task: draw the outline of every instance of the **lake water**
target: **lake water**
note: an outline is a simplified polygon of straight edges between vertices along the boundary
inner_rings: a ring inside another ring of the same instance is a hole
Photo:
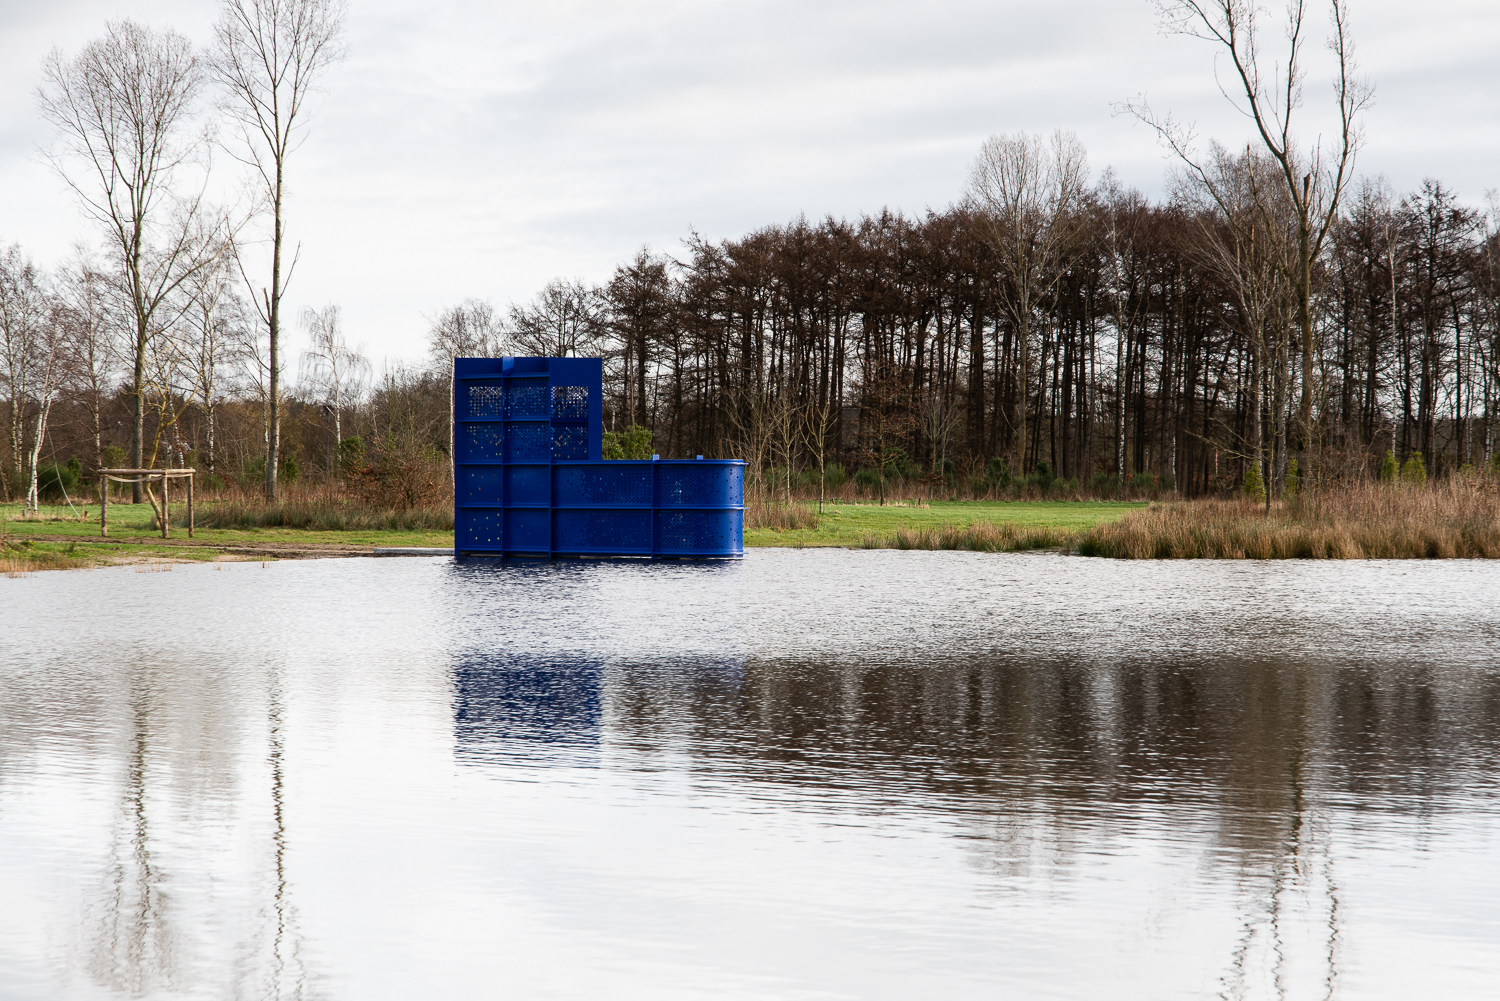
[[[0,998],[658,999],[1019,998],[1473,998],[1494,996],[1500,976],[1500,564],[1477,562],[1117,562],[1048,555],[761,550],[730,564],[566,561],[456,564],[448,558],[307,561],[113,569],[0,579]]]

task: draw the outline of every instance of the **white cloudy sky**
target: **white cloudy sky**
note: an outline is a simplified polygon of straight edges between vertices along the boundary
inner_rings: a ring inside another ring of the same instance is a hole
[[[552,276],[600,280],[642,244],[671,253],[690,230],[721,238],[792,218],[945,207],[959,195],[973,151],[991,133],[1068,127],[1084,140],[1095,172],[1111,164],[1126,182],[1159,195],[1169,163],[1146,129],[1112,113],[1110,105],[1140,93],[1226,142],[1241,143],[1249,134],[1214,86],[1214,53],[1204,42],[1160,36],[1150,0],[930,0],[926,4],[801,0],[582,0],[546,3],[350,0],[349,59],[332,71],[307,140],[291,162],[290,236],[303,244],[289,305],[342,304],[349,333],[376,359],[420,357],[428,315],[466,297],[525,301]],[[1473,204],[1500,183],[1500,6],[1492,0],[1352,0],[1361,69],[1378,88],[1360,168],[1406,191],[1435,176]],[[42,264],[55,263],[89,230],[57,181],[35,156],[50,135],[33,104],[41,60],[54,45],[69,53],[100,32],[106,18],[126,16],[207,42],[216,4],[208,0],[0,0],[0,242],[17,241]],[[1315,64],[1309,74],[1308,111],[1326,102],[1326,70]]]

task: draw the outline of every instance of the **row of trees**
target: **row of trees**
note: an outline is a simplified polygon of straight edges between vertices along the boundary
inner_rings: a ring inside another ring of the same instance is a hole
[[[184,408],[196,402],[205,417],[211,455],[220,370],[233,335],[240,354],[251,353],[262,384],[266,493],[276,496],[282,401],[281,308],[292,267],[285,243],[286,171],[318,79],[328,64],[341,56],[343,0],[222,0],[211,48],[202,52],[182,35],[125,21],[109,22],[103,35],[70,57],[55,49],[45,62],[37,109],[54,128],[54,140],[43,152],[101,239],[49,282],[13,248],[5,259],[5,401],[11,430],[4,487],[36,499],[39,460],[57,393],[83,385],[91,395],[96,459],[104,448],[103,398],[120,388],[108,381],[110,364],[120,362],[129,417],[128,462],[133,468],[154,462],[172,438]],[[246,206],[215,205],[209,198],[212,151],[223,148],[244,168],[250,200]]]
[[[1076,182],[1082,154],[1068,136],[1048,145],[1026,136],[992,140],[980,169],[1006,157],[1038,161],[1057,178],[1042,196],[1053,208],[1039,234],[994,233],[1003,214],[971,202],[916,219],[888,212],[855,220],[796,221],[725,241],[691,238],[678,258],[641,252],[599,287],[557,281],[504,317],[482,301],[457,306],[438,317],[430,341],[435,366],[456,354],[600,354],[608,360],[608,422],[649,426],[663,455],[739,454],[763,466],[795,467],[828,456],[868,466],[921,466],[930,473],[976,474],[997,457],[1019,474],[1044,461],[1061,477],[1151,471],[1193,493],[1231,490],[1241,483],[1247,465],[1265,461],[1264,480],[1280,484],[1290,458],[1304,454],[1302,476],[1372,477],[1388,450],[1403,460],[1419,450],[1438,471],[1486,461],[1495,454],[1500,380],[1500,242],[1489,218],[1434,181],[1399,199],[1379,180],[1358,184],[1312,263],[1309,335],[1299,321],[1298,293],[1277,262],[1296,232],[1231,218],[1224,192],[1249,193],[1275,165],[1256,152],[1216,151],[1211,178],[1220,198],[1191,173],[1179,177],[1173,197],[1157,205],[1106,176],[1089,189]],[[1303,398],[1311,409],[1305,443],[1295,441]]]
[[[340,441],[390,428],[379,399],[424,394],[422,427],[431,447],[446,448],[446,370],[453,355],[599,355],[606,358],[609,427],[646,426],[663,455],[734,454],[784,469],[833,460],[900,473],[977,476],[997,457],[1018,475],[1044,461],[1061,477],[1150,471],[1191,494],[1236,489],[1259,458],[1266,483],[1284,476],[1304,389],[1312,402],[1312,428],[1301,478],[1374,476],[1388,450],[1402,460],[1419,451],[1435,473],[1489,461],[1500,448],[1500,235],[1487,217],[1432,180],[1401,198],[1376,180],[1357,185],[1315,262],[1310,382],[1304,373],[1295,297],[1256,232],[1239,244],[1223,209],[1187,176],[1166,203],[1155,204],[1106,175],[1071,198],[1052,268],[1036,270],[1026,309],[993,238],[993,217],[968,204],[914,218],[888,212],[855,220],[796,221],[725,241],[691,237],[678,257],[640,252],[599,286],[560,280],[509,311],[475,299],[437,313],[429,327],[430,371],[390,372],[372,387],[367,362],[345,344],[336,306],[302,316],[310,342],[288,405],[298,416],[291,457],[305,469],[334,470]],[[45,276],[13,248],[0,257],[1,388],[9,407],[7,471],[13,485],[47,459],[40,430],[56,427],[51,446],[101,462],[107,446],[121,444],[131,400],[129,323],[106,274],[83,259]],[[169,323],[148,339],[141,368],[148,462],[191,452],[210,471],[261,475],[270,389],[262,325],[240,296],[231,263],[224,259],[178,288]],[[1220,154],[1217,181],[1249,187],[1266,164],[1253,153]],[[1023,137],[1005,141],[1046,157],[1059,150]]]

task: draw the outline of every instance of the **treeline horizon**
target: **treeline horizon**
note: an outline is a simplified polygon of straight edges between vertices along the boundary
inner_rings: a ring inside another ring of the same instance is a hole
[[[560,279],[506,312],[478,299],[436,313],[427,334],[430,367],[393,366],[372,386],[367,362],[344,345],[337,307],[303,314],[314,341],[281,416],[288,468],[339,475],[352,448],[428,450],[435,466],[448,448],[446,372],[454,355],[598,355],[606,362],[606,428],[645,427],[663,457],[711,454],[749,459],[758,471],[832,463],[948,485],[994,472],[997,461],[1018,478],[1043,464],[1062,480],[1149,473],[1187,496],[1237,492],[1256,456],[1255,426],[1292,433],[1300,346],[1289,300],[1259,321],[1282,324],[1280,347],[1255,331],[1222,261],[1224,214],[1183,181],[1172,197],[1154,203],[1106,173],[1077,203],[1053,288],[1037,298],[1024,345],[1013,312],[1014,284],[994,249],[993,222],[965,203],[916,217],[895,213],[770,225],[736,239],[687,238],[680,256],[640,251],[598,286]],[[1500,355],[1500,240],[1485,217],[1433,180],[1398,200],[1379,180],[1357,184],[1317,265],[1314,434],[1320,480],[1373,479],[1388,451],[1400,462],[1419,452],[1435,476],[1495,459]],[[26,318],[91,332],[59,341],[70,358],[37,457],[96,468],[123,446],[130,401],[110,318],[98,288],[90,323],[87,268],[43,274],[13,246],[0,257],[0,313],[7,331]],[[148,410],[153,455],[193,461],[221,480],[263,477],[266,378],[243,305],[221,292],[217,357],[177,357]],[[22,493],[26,424],[39,416],[7,378],[6,495]],[[1252,156],[1225,160],[1254,170]]]

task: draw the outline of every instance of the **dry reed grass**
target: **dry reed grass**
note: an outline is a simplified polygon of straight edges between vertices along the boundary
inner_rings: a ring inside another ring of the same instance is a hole
[[[937,550],[963,550],[983,552],[1011,552],[1066,547],[1072,542],[1074,534],[1066,530],[1046,527],[1020,527],[1007,523],[978,522],[965,526],[942,525],[934,528],[899,529],[890,535],[867,534],[861,546],[868,549]]]
[[[367,507],[340,495],[306,495],[271,503],[259,498],[227,498],[203,504],[196,512],[197,527],[225,529],[279,527],[317,531],[452,531],[454,527],[454,509],[446,504],[397,509],[384,509]],[[175,526],[185,526],[187,521],[186,505],[174,505],[171,522]]]
[[[1491,480],[1456,477],[1427,489],[1387,485],[1362,484],[1307,494],[1289,503],[1273,505],[1269,512],[1261,505],[1246,501],[1198,501],[1155,504],[1084,532],[1076,542],[1079,554],[1126,559],[1360,559],[1500,558],[1500,488]]]
[[[819,524],[819,517],[816,511],[797,501],[788,504],[776,498],[768,497],[758,491],[752,490],[746,493],[743,525],[744,529],[770,529],[780,531],[800,529],[816,529]]]

